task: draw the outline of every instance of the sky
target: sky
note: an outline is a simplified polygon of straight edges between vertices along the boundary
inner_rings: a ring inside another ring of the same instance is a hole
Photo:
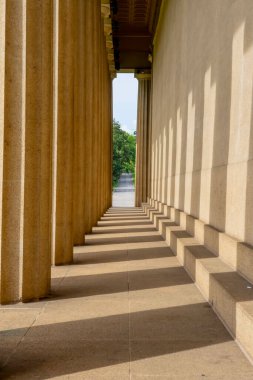
[[[122,129],[132,134],[136,130],[137,108],[137,101],[138,83],[137,79],[134,78],[134,74],[117,74],[117,78],[113,80],[113,116],[121,125]]]

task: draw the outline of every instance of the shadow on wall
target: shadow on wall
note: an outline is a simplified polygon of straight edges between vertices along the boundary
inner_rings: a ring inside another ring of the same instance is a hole
[[[253,85],[252,87],[252,95],[251,118],[251,125],[252,127],[250,131],[249,146],[249,160],[247,163],[247,169],[246,180],[247,178],[246,187],[245,211],[245,230],[244,239],[246,242],[250,242],[252,245],[253,225],[253,159],[252,161],[253,155]]]
[[[253,118],[252,114],[253,52],[253,4],[251,0],[199,2],[184,0],[180,2],[175,1],[165,2],[155,45],[153,77],[153,159],[153,190],[152,198],[176,207],[233,236],[253,244]],[[164,149],[163,154],[159,155],[158,149]],[[161,165],[160,158],[166,161]],[[158,147],[161,140],[162,147]]]

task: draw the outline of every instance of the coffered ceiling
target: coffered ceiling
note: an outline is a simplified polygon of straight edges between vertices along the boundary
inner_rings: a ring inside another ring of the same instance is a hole
[[[152,53],[152,39],[156,26],[161,4],[161,0],[111,0],[112,22],[112,28],[115,57],[116,70],[130,70],[147,69],[151,67],[151,64],[149,60],[149,54]]]

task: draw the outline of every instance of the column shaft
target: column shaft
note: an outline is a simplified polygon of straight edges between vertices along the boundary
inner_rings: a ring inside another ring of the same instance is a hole
[[[85,69],[86,57],[84,54],[86,41],[89,37],[86,32],[86,25],[85,2],[82,0],[78,0],[76,32],[75,47],[75,68],[74,91],[74,152],[74,167],[73,174],[74,172],[73,189],[73,215],[74,237],[74,245],[80,245],[84,243],[85,225],[85,161],[86,157],[85,136],[85,111],[86,111],[84,98],[85,86]]]
[[[146,202],[148,193],[149,154],[150,122],[150,91],[151,83],[150,74],[137,74],[136,76],[139,81],[138,98],[137,125],[137,132],[136,155],[136,187],[135,202],[137,207],[141,206],[141,202]]]
[[[79,149],[75,143],[75,152],[76,158],[79,163],[79,169],[73,169],[76,176],[74,194],[80,192],[80,187],[77,183],[81,168],[81,159],[84,163],[84,206],[82,210],[84,224],[84,228],[79,230],[79,237],[83,231],[89,233],[100,217],[107,208],[109,195],[111,191],[111,178],[108,179],[108,174],[111,170],[111,150],[109,150],[111,143],[111,80],[107,58],[106,45],[103,23],[101,16],[101,2],[98,0],[88,0],[83,2],[85,10],[84,13],[84,53],[85,61],[83,66],[84,74],[84,80],[78,80],[78,83],[84,83],[83,105],[84,113],[84,133],[83,148],[84,156],[78,156],[80,147]],[[76,214],[75,210],[82,200],[74,195],[74,214],[78,225],[81,213]],[[80,124],[76,123],[75,125],[77,136],[81,137]],[[79,90],[74,92],[79,95]]]
[[[53,158],[54,162],[53,171],[53,235],[52,247],[53,263],[56,265],[66,264],[72,262],[73,258],[73,165],[74,143],[74,71],[75,45],[76,8],[77,0],[55,0],[54,5],[54,153]]]
[[[50,287],[51,247],[51,153],[52,127],[52,83],[52,32],[53,12],[51,0],[36,1],[26,0],[27,9],[26,16],[26,79],[25,118],[26,116],[24,171],[24,216],[23,226],[24,230],[23,241],[23,300],[45,296],[48,292]]]
[[[84,214],[85,221],[85,230],[88,234],[90,232],[93,224],[93,214],[94,190],[93,185],[94,181],[93,177],[97,175],[94,172],[94,149],[93,145],[95,144],[94,138],[95,118],[95,113],[96,111],[94,106],[95,94],[95,89],[94,85],[95,77],[94,73],[96,62],[93,52],[94,46],[94,15],[97,10],[97,4],[92,0],[88,0],[85,2],[86,10],[86,21],[85,26],[86,32],[85,55],[86,59],[85,66],[85,139],[85,216]]]
[[[93,122],[92,126],[93,144],[93,150],[92,154],[93,160],[92,192],[93,190],[92,213],[92,226],[94,226],[98,220],[99,212],[98,206],[99,192],[99,151],[100,145],[99,141],[100,123],[100,52],[101,12],[101,4],[100,0],[94,0],[93,37],[93,51],[95,62],[93,74],[94,76],[94,85]]]
[[[6,303],[20,299],[21,294],[20,289],[20,282],[22,266],[22,257],[21,259],[23,229],[21,216],[23,209],[22,205],[23,201],[23,185],[22,181],[23,147],[25,125],[24,114],[24,90],[25,68],[24,50],[25,42],[24,19],[26,10],[23,1],[2,1],[1,4],[0,22],[1,32],[1,59],[0,64],[3,65],[2,74],[4,79],[1,83],[1,140],[1,264],[1,303]]]
[[[99,219],[104,213],[104,202],[105,190],[104,186],[105,178],[105,168],[106,158],[105,153],[106,137],[104,133],[105,125],[106,121],[105,110],[104,112],[106,94],[105,91],[105,78],[106,68],[105,64],[107,63],[107,56],[105,47],[104,24],[103,18],[101,16],[101,87],[100,94],[101,92],[100,102],[101,114],[100,112],[101,118],[101,123],[100,144],[101,148],[100,163],[100,179],[101,177],[100,186]]]
[[[51,56],[52,52],[52,9],[50,0],[41,1],[23,0],[3,0],[0,4],[0,74],[1,78],[0,101],[1,114],[0,119],[0,126],[1,162],[0,166],[1,218],[0,297],[1,304],[21,300],[26,301],[31,299],[43,297],[48,293],[50,284],[50,235],[51,195],[50,166],[51,162],[52,96]]]

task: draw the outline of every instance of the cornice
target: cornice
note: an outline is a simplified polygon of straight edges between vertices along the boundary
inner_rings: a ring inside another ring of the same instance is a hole
[[[111,74],[111,78],[114,79],[117,75],[115,67],[115,59],[113,43],[112,30],[112,22],[111,11],[110,0],[101,0],[101,13],[103,21],[104,27],[105,42],[106,44],[107,57],[109,68]]]

